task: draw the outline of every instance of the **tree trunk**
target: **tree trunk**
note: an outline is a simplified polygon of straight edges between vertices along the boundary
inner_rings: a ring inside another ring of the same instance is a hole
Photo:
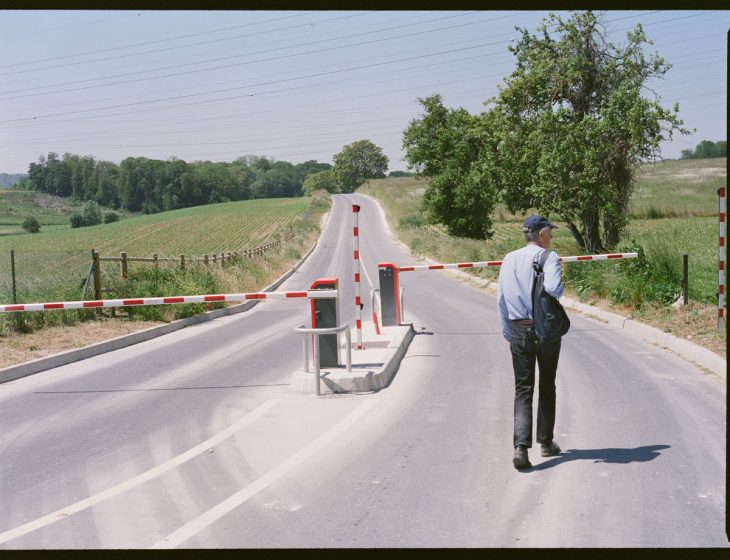
[[[585,241],[579,229],[570,221],[566,220],[567,225],[576,241],[582,249],[585,249],[586,247]]]
[[[623,226],[615,220],[613,216],[605,216],[603,221],[605,245],[608,249],[613,249],[618,244]]]
[[[585,242],[585,247],[590,254],[599,253],[603,251],[603,248],[600,236],[599,217],[598,209],[590,209],[583,213],[581,219],[583,230],[583,234]]]
[[[618,244],[622,232],[628,220],[627,214],[632,187],[632,178],[630,173],[624,171],[623,176],[621,179],[620,194],[617,198],[616,203],[618,207],[616,213],[605,213],[603,220],[604,240],[607,248],[612,249]]]

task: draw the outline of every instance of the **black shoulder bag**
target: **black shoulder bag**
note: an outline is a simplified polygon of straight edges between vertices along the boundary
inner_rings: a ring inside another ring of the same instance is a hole
[[[542,343],[549,343],[557,340],[567,333],[570,327],[570,321],[563,307],[559,301],[544,290],[544,273],[543,268],[548,256],[551,251],[544,249],[540,257],[532,262],[536,275],[533,282],[532,291],[532,297],[533,319],[535,331],[538,341]]]

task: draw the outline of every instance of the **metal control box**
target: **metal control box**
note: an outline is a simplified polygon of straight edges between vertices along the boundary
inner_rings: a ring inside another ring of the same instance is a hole
[[[331,328],[339,326],[339,311],[338,298],[319,298],[315,299],[311,299],[311,324],[312,328]],[[340,354],[337,334],[330,334],[328,335],[319,335],[320,345],[320,367],[335,367],[339,366],[340,360]],[[325,278],[316,280],[310,287],[311,290],[325,289],[327,290],[338,289],[338,278]]]
[[[398,278],[398,269],[393,263],[378,263],[381,307],[381,322],[382,326],[400,326],[400,321],[399,291]]]

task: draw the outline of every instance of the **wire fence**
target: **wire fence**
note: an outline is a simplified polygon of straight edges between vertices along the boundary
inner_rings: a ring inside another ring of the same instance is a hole
[[[29,303],[97,299],[101,294],[95,293],[94,272],[94,249],[86,251],[74,249],[62,250],[55,249],[51,251],[13,250],[0,255],[0,303],[5,304]],[[103,285],[108,285],[108,279],[119,276],[126,277],[128,267],[148,266],[185,269],[215,266],[221,267],[257,257],[293,239],[294,233],[284,237],[251,249],[224,252],[198,256],[170,256],[153,254],[149,256],[128,256],[124,252],[120,256],[100,255],[97,262]],[[101,292],[105,293],[109,291],[97,285]]]
[[[87,277],[92,260],[91,251],[73,250],[58,251],[49,252],[12,250],[4,254],[0,254],[0,301],[10,303],[30,303],[40,301],[56,301],[80,298],[83,284]],[[59,273],[60,268],[63,272]]]

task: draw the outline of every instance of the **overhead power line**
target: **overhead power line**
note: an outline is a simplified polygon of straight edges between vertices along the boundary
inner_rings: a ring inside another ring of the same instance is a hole
[[[20,62],[7,65],[0,65],[0,68],[6,68],[18,66],[58,60],[64,60],[71,57],[84,56],[127,49],[173,41],[198,36],[211,34],[226,31],[265,24],[304,16],[309,13],[301,13],[272,19],[216,29],[208,31],[189,34],[127,45],[124,46],[101,49],[79,53],[69,54],[47,58]],[[26,70],[29,72],[43,70],[49,68],[39,68],[41,69]],[[93,62],[95,61],[83,61],[78,64]],[[132,56],[139,53],[133,53],[123,56]],[[56,68],[59,66],[53,66],[52,68]],[[111,60],[109,59],[99,59],[102,60]]]
[[[29,121],[46,118],[99,111],[124,107],[135,106],[173,100],[234,91],[281,83],[299,80],[368,68],[424,58],[430,56],[460,52],[504,43],[504,40],[499,42],[485,43],[473,46],[405,58],[342,69],[296,77],[262,82],[235,87],[193,94],[181,95],[123,104],[64,112],[13,119],[0,120],[0,123],[5,123]]]
[[[212,71],[226,69],[265,62],[269,62],[313,54],[318,54],[335,50],[378,43],[463,27],[491,21],[498,18],[493,18],[406,34],[341,45],[303,52],[297,52],[285,55],[230,64],[161,75],[145,77],[67,89],[42,92],[14,97],[7,97],[1,98],[6,100],[59,93],[64,93],[117,85],[121,85],[157,79],[161,79]],[[351,38],[363,35],[370,35],[377,32],[393,30],[411,26],[410,25],[387,28],[382,30],[359,33],[332,39],[328,39],[262,50],[242,55],[234,55],[193,63],[201,64],[226,60],[285,50],[337,40],[344,38]],[[189,67],[190,63],[182,65],[177,65],[167,68]],[[137,75],[139,71],[125,75]],[[27,90],[16,90],[13,92],[27,91]],[[439,19],[429,21],[441,21]],[[161,69],[148,70],[156,71]]]

